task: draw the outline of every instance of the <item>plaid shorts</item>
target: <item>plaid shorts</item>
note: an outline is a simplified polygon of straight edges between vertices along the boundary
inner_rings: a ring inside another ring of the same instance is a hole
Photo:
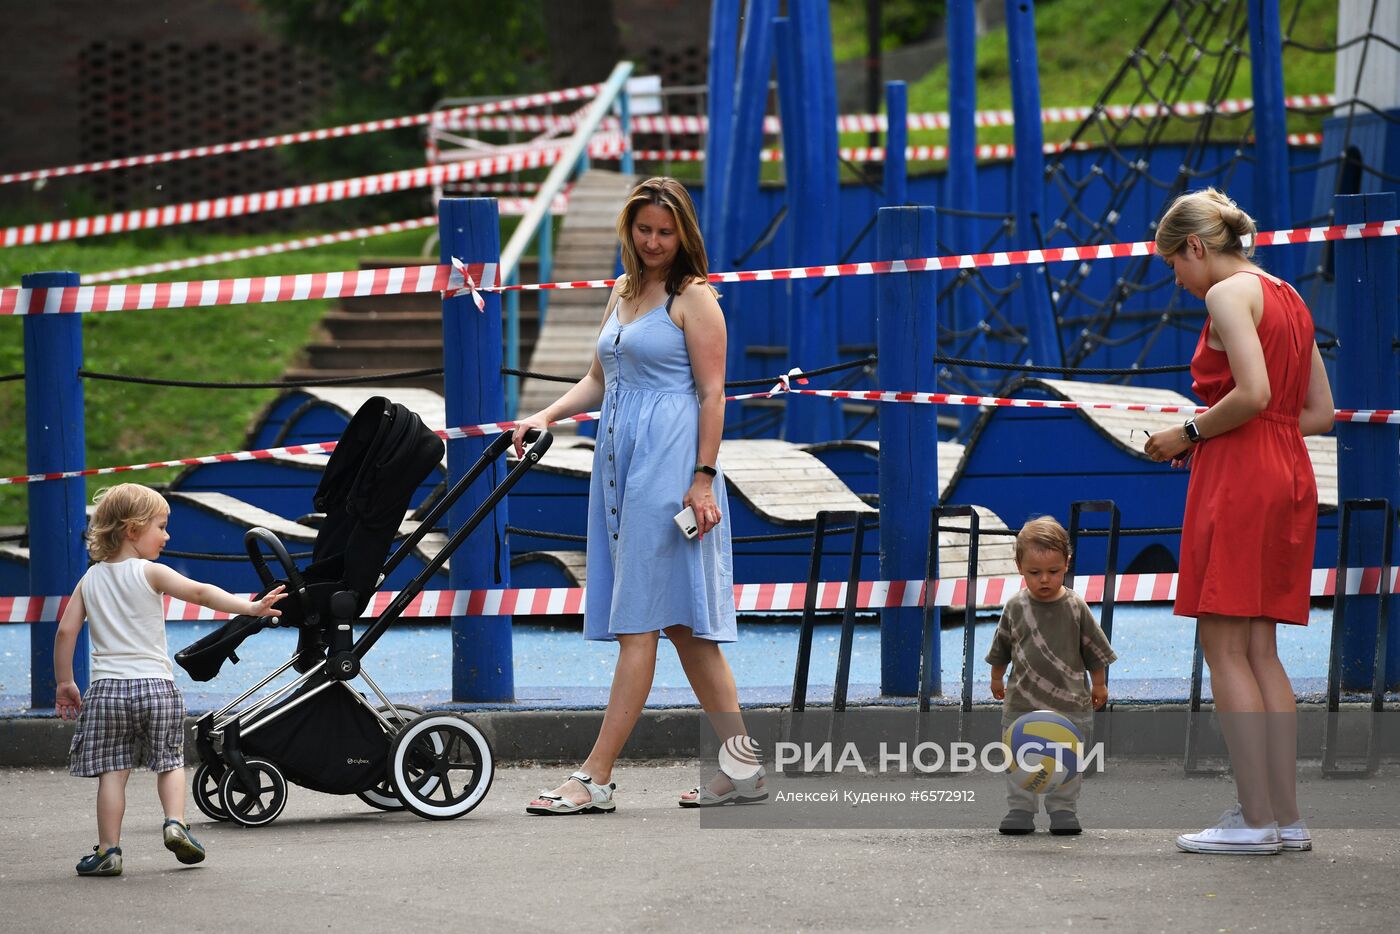
[[[157,773],[184,767],[184,728],[185,706],[181,693],[171,680],[154,678],[129,680],[103,679],[93,682],[86,694],[70,748],[70,775],[93,778],[104,773],[133,769],[141,757],[139,751],[144,750],[144,765]]]

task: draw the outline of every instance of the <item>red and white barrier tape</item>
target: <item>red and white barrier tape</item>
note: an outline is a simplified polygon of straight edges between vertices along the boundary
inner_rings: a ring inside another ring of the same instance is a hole
[[[553,141],[449,163],[315,184],[106,215],[0,228],[0,248],[77,239],[148,228],[161,227],[336,201],[501,174],[517,170],[552,166],[567,146],[567,141]],[[603,140],[594,145],[599,158],[606,157],[622,146],[619,140]]]
[[[697,149],[634,149],[633,157],[648,162],[683,162],[704,161],[706,151]],[[843,147],[837,150],[840,158],[852,162],[883,162],[887,159],[885,147]],[[906,147],[906,161],[947,161],[950,149],[943,145],[918,145]],[[979,160],[1001,160],[1014,158],[1016,148],[1011,144],[981,144],[975,148],[975,158]],[[1100,144],[1082,141],[1073,143],[1047,143],[1042,146],[1045,154],[1054,154],[1069,151],[1089,151],[1102,148]],[[1319,146],[1322,141],[1322,133],[1288,134],[1287,141],[1289,146]],[[760,162],[778,162],[784,159],[783,150],[769,148],[760,151]]]
[[[583,613],[585,588],[507,588],[468,590],[429,590],[414,598],[400,616],[405,618],[518,615],[577,615]],[[735,607],[739,613],[792,612],[804,610],[806,582],[733,585]],[[864,581],[857,584],[856,605],[860,610],[924,606],[924,580]],[[1119,574],[1114,587],[1116,603],[1163,603],[1175,599],[1177,574]],[[0,624],[21,624],[58,620],[69,597],[0,597]],[[979,578],[976,605],[998,606],[1024,586],[1020,576]],[[167,621],[212,621],[229,619],[231,615],[168,597],[164,597]],[[1345,590],[1348,595],[1376,595],[1380,590],[1381,568],[1349,569]],[[941,607],[967,605],[966,579],[935,580],[933,605]],[[845,581],[817,583],[816,609],[824,612],[845,608],[848,586]],[[1105,578],[1101,575],[1075,577],[1072,587],[1091,604],[1103,603]],[[1320,568],[1311,571],[1310,596],[1333,596],[1336,591],[1336,569]],[[373,618],[387,609],[397,592],[377,592],[361,617]],[[1397,593],[1397,569],[1391,569],[1387,592]]]
[[[359,240],[395,233],[422,229],[437,226],[438,218],[431,216],[417,219],[369,226],[350,230],[312,236],[271,244],[266,244],[186,258],[84,275],[84,279],[94,284],[283,253],[313,248],[330,244]],[[528,210],[532,199],[514,197],[497,199],[500,216],[521,216]],[[553,215],[567,212],[568,195],[562,193],[555,198],[551,208]]]
[[[819,397],[888,403],[961,405],[974,406],[1077,410],[1108,410],[1161,413],[1200,414],[1208,410],[1204,407],[1185,405],[1171,405],[1060,400],[1016,399],[990,396],[973,396],[939,393],[884,391],[821,390],[786,388],[786,377],[780,377],[780,388],[777,394],[786,393]],[[1334,421],[1365,424],[1400,424],[1400,410],[1390,409],[1375,410],[1339,409],[1334,412]]]
[[[1034,400],[917,392],[816,390],[790,388],[791,379],[790,374],[777,377],[773,390],[726,396],[726,401],[741,401],[758,398],[770,398],[787,393],[830,398],[909,404],[936,404],[1047,409],[1085,409],[1197,414],[1206,411],[1203,407],[1126,403],[1092,403],[1063,400]],[[15,476],[0,478],[0,485],[32,483],[161,468],[268,459],[285,455],[331,453],[337,442],[329,441],[266,449],[250,450],[127,465]],[[1367,424],[1400,424],[1400,410],[1362,410],[1340,409],[1335,412],[1335,421]],[[445,439],[483,437],[514,429],[517,423],[512,420],[437,430],[436,434]],[[558,420],[552,424],[577,423],[597,420],[601,412],[594,411]]]
[[[66,166],[0,174],[0,185],[177,161],[350,136],[449,121],[476,115],[484,115],[594,97],[602,86],[596,84],[433,112],[384,119],[234,142],[194,147],[160,153],[134,156]]]
[[[1180,116],[1198,116],[1213,113],[1237,114],[1252,110],[1252,99],[1218,101],[1213,107],[1205,101],[1181,102],[1169,107],[1157,104],[1053,107],[1042,107],[1041,116],[1045,124],[1079,122],[1100,115],[1114,119],[1151,118],[1171,113]],[[449,118],[441,125],[447,129],[539,132],[568,129],[576,125],[576,119],[565,115],[512,114],[504,116],[471,115]],[[685,133],[699,134],[708,132],[708,117],[701,115],[642,115],[631,118],[632,131],[639,134]],[[887,114],[866,114],[838,115],[838,132],[882,132],[887,130]],[[907,114],[907,128],[913,130],[942,130],[950,127],[950,114],[946,111]],[[1010,110],[984,110],[975,112],[974,122],[977,127],[1014,126],[1014,112]],[[1292,109],[1332,106],[1335,98],[1332,94],[1292,95],[1285,99],[1285,107]],[[777,116],[767,116],[762,129],[767,134],[781,133],[781,122]],[[620,129],[620,121],[609,117],[602,125],[608,130]]]
[[[361,197],[552,165],[567,142],[554,141],[524,146],[488,156],[472,156],[458,161],[435,163],[420,169],[406,170],[270,191],[84,218],[75,218],[0,228],[0,248],[61,241],[238,216]],[[704,160],[704,150],[668,149],[632,149],[633,156],[643,161],[683,162]],[[627,148],[617,133],[605,133],[595,136],[588,146],[590,158],[621,159]],[[839,157],[850,162],[882,162],[886,157],[884,147],[848,147],[838,150]],[[905,158],[911,161],[945,161],[948,156],[947,146],[908,146]],[[1006,159],[1014,157],[1014,146],[1007,144],[977,146],[976,159]],[[1045,143],[1045,153],[1097,149],[1095,143]],[[1321,134],[1290,134],[1289,145],[1320,145]],[[759,152],[760,162],[783,161],[782,149],[764,149]]]
[[[102,285],[44,289],[0,289],[0,315],[87,313],[160,308],[164,309],[439,291],[464,286],[449,264],[293,275],[116,286]],[[1018,250],[817,266],[710,273],[711,283],[753,282],[950,270],[1149,256],[1155,251],[1152,241],[1034,250]],[[1257,247],[1400,235],[1400,219],[1357,224],[1286,229],[1259,233],[1254,240]],[[612,288],[613,278],[514,285],[497,284],[495,264],[468,264],[477,291],[488,292]]]

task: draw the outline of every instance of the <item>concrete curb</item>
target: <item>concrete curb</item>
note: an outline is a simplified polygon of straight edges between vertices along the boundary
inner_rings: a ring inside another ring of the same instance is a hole
[[[862,706],[835,715],[830,708],[815,708],[795,715],[786,706],[744,710],[748,731],[767,749],[780,739],[807,742],[857,743],[863,751],[874,742],[934,742],[945,746],[959,739],[959,717],[957,709],[939,708],[921,716],[911,707]],[[603,710],[463,711],[485,734],[500,762],[547,761],[579,762],[587,757],[602,723]],[[1189,710],[1184,705],[1137,705],[1117,708],[1096,718],[1094,736],[1111,756],[1180,758],[1184,753]],[[714,752],[705,716],[699,708],[644,711],[623,753],[631,760],[686,760]],[[66,767],[75,723],[48,717],[28,716],[0,720],[0,767]],[[1390,710],[1376,716],[1360,705],[1343,711],[1338,720],[1338,749],[1346,759],[1363,756],[1369,731],[1374,723],[1384,758],[1400,758],[1400,712]],[[1323,705],[1299,705],[1299,758],[1314,759],[1322,756],[1327,714]],[[1000,735],[1000,706],[977,707],[965,724],[964,738],[978,743],[993,741]],[[1201,732],[1200,755],[1204,764],[1219,760],[1225,750],[1208,713]],[[187,762],[199,761],[193,742],[193,717],[187,720]]]

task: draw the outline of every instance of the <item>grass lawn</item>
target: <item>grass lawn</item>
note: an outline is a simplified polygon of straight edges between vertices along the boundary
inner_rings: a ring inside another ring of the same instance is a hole
[[[309,339],[328,302],[306,301],[211,308],[135,311],[83,315],[84,367],[95,371],[166,378],[217,381],[261,381],[277,379]],[[218,390],[155,387],[85,380],[87,465],[111,466],[239,449],[255,414],[277,394],[277,390]],[[22,273],[54,269],[95,272],[293,238],[292,234],[269,236],[211,236],[182,231],[162,236],[150,234],[0,250],[0,283],[17,284]],[[361,255],[417,255],[427,233],[413,232],[148,277],[140,281],[170,281],[356,269]],[[0,382],[0,476],[26,473],[24,382]],[[23,372],[23,320],[0,317],[0,374]],[[25,485],[0,485],[0,524],[26,524],[27,496]],[[178,470],[150,470],[119,478],[154,484],[167,482]],[[114,482],[111,476],[89,477],[89,491]]]

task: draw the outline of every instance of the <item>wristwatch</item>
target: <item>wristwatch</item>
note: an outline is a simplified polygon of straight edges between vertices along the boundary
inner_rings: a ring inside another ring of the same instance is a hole
[[[1196,424],[1196,420],[1193,416],[1185,422],[1183,426],[1183,432],[1187,441],[1193,444],[1199,443],[1202,439],[1200,431]]]
[[[715,467],[709,466],[702,463],[697,463],[693,472],[705,474],[713,478],[717,476],[717,471]]]

